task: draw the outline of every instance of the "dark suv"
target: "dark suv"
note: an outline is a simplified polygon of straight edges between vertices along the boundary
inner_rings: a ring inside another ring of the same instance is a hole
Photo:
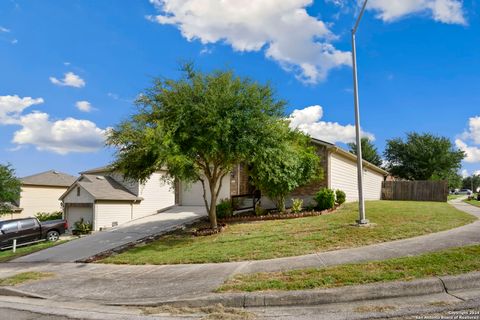
[[[24,245],[46,240],[49,241],[58,241],[60,234],[63,234],[68,227],[66,220],[55,220],[43,222],[38,221],[36,218],[27,218],[25,219],[19,219],[0,221],[0,249],[6,249],[13,246],[13,240],[17,239],[17,245]]]

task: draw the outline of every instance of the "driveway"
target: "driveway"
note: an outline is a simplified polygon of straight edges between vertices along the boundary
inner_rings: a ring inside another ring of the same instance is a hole
[[[190,206],[177,206],[160,213],[131,221],[116,228],[105,231],[97,232],[91,235],[70,241],[64,244],[53,247],[13,260],[12,262],[75,262],[136,241],[147,237],[164,233],[181,226],[192,222],[206,215],[206,211],[204,207]]]

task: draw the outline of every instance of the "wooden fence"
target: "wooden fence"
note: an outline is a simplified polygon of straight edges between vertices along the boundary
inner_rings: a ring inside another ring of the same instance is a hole
[[[448,195],[448,185],[447,181],[384,181],[382,187],[382,200],[401,200],[424,201],[431,201],[446,202]]]

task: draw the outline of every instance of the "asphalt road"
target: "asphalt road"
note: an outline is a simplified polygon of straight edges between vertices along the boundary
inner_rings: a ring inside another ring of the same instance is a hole
[[[64,316],[45,315],[37,313],[26,311],[16,310],[4,308],[0,308],[0,312],[1,318],[3,320],[71,320],[71,318]]]

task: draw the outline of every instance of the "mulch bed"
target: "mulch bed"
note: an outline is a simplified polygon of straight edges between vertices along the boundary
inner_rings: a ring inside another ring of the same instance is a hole
[[[213,229],[209,227],[201,228],[193,230],[192,233],[195,236],[206,236],[215,234],[223,232],[226,228],[228,226],[224,223],[219,223],[216,229]]]
[[[333,213],[339,207],[337,206],[333,208],[321,211],[306,211],[298,213],[276,213],[259,216],[253,215],[238,215],[226,218],[219,220],[223,223],[233,222],[254,221],[280,220],[317,216]]]

